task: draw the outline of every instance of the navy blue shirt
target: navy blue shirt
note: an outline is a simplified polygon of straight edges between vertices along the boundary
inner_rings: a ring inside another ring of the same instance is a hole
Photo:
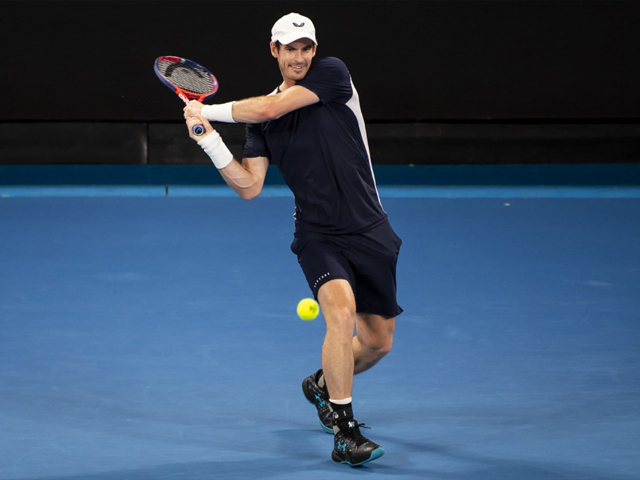
[[[321,102],[291,112],[278,119],[258,124],[249,124],[246,128],[247,137],[243,157],[248,158],[264,156],[281,171],[285,181],[294,194],[296,209],[296,231],[312,231],[330,234],[354,233],[375,226],[387,218],[379,199],[368,148],[365,128],[357,93],[345,64],[337,58],[329,57],[313,61],[305,78],[297,83],[315,93]]]

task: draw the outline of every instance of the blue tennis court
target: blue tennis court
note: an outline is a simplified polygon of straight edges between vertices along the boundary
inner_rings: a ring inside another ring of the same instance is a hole
[[[398,272],[399,302],[406,312],[398,318],[394,349],[375,369],[355,378],[354,395],[355,418],[373,428],[366,435],[385,446],[385,457],[357,469],[331,462],[332,437],[323,433],[299,386],[303,378],[317,369],[324,328],[322,317],[305,323],[295,316],[295,304],[310,293],[291,251],[293,198],[278,193],[250,202],[230,197],[207,195],[121,195],[14,195],[0,199],[0,408],[0,477],[4,480],[175,479],[635,479],[640,469],[640,199],[635,190],[620,195],[609,189],[580,194],[578,189],[539,190],[536,195],[496,188],[464,194],[456,189],[383,191],[383,203],[403,243]]]

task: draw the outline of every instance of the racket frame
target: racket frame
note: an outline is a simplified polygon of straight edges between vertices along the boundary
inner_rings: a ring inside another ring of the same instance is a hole
[[[199,64],[190,60],[181,57],[173,56],[159,56],[154,63],[154,71],[159,79],[181,99],[187,106],[190,100],[195,100],[199,102],[203,102],[216,94],[219,86],[216,77],[210,71]],[[173,83],[164,76],[159,70],[158,65],[162,60],[167,60],[175,63],[179,63],[192,68],[197,69],[210,76],[213,82],[214,87],[212,91],[204,94],[200,94],[183,89]],[[205,130],[203,125],[195,125],[192,129],[194,135],[201,136]]]

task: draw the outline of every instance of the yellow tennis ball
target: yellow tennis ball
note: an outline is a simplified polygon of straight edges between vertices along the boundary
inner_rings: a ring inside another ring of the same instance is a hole
[[[297,313],[300,318],[307,321],[312,320],[316,318],[319,312],[319,305],[314,299],[310,298],[306,298],[301,300],[298,304],[297,309]]]

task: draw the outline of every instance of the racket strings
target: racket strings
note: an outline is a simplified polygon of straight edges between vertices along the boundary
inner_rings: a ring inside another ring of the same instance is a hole
[[[215,90],[216,86],[214,81],[208,72],[197,69],[192,66],[179,63],[168,60],[163,60],[158,62],[158,69],[162,76],[170,82],[181,89],[190,92],[202,95],[207,94]]]

